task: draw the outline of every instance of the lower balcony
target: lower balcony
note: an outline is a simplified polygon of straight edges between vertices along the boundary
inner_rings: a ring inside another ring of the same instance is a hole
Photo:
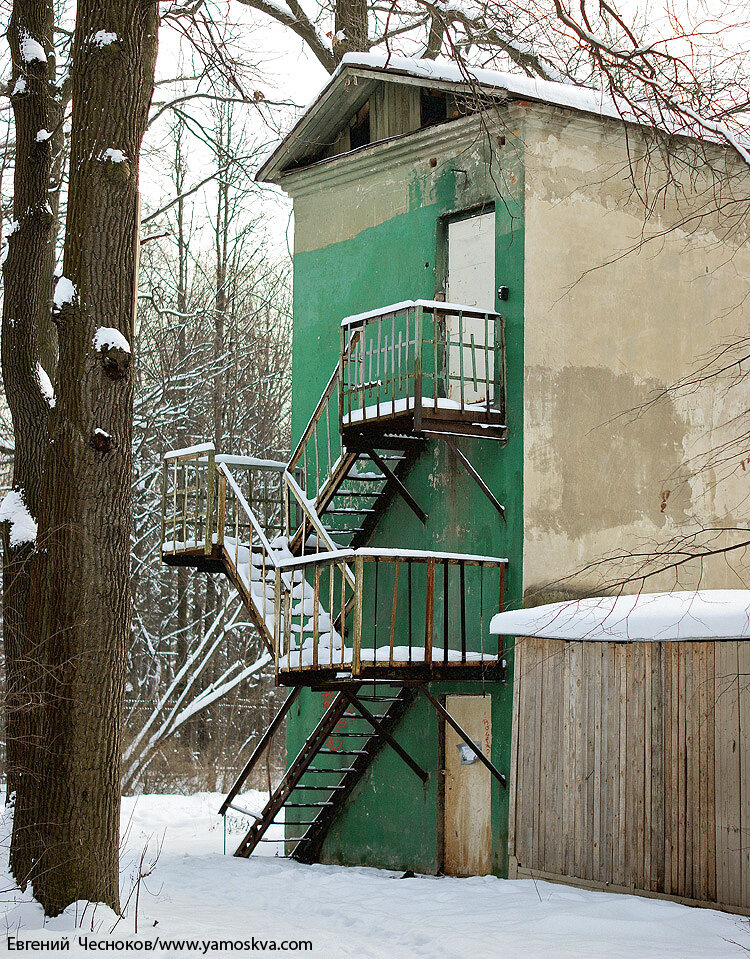
[[[417,682],[432,679],[496,679],[504,676],[503,648],[489,632],[490,620],[503,603],[505,560],[490,557],[370,548],[304,557],[284,563],[277,572],[274,593],[274,648],[278,683],[285,685],[333,685],[345,680],[379,679]]]

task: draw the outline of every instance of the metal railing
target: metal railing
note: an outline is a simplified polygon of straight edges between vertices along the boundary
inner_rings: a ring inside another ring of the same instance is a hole
[[[277,675],[321,670],[343,671],[356,676],[402,673],[413,667],[421,670],[498,664],[503,649],[490,633],[491,616],[503,606],[505,559],[457,554],[399,550],[360,549],[334,552],[280,564],[276,574],[276,608],[281,612],[276,621],[274,648]],[[293,572],[298,581],[292,595],[283,585],[283,572]],[[351,583],[346,572],[353,567],[354,577]]]
[[[223,544],[223,532],[227,522],[225,505],[226,481],[222,486],[221,476],[231,475],[232,482],[269,538],[284,534],[286,526],[285,486],[283,480],[287,464],[253,457],[217,454],[211,442],[181,450],[169,451],[163,457],[161,534],[162,553],[166,556],[188,551],[210,555],[214,548]],[[242,530],[249,528],[249,520],[243,520]]]
[[[161,534],[162,555],[169,555],[190,551],[201,552],[208,556],[212,550],[212,535],[214,531],[215,455],[213,444],[208,443],[166,453],[163,458]]]
[[[339,365],[337,364],[289,461],[288,471],[295,476],[305,498],[313,502],[320,491],[331,477],[342,456],[343,450],[340,430],[339,387]]]
[[[427,301],[413,301],[386,307],[382,310],[345,319],[341,328],[341,358],[339,376],[339,405],[342,428],[376,420],[392,419],[413,410],[415,428],[420,429],[422,416],[465,419],[472,422],[505,425],[505,367],[504,322],[502,315],[452,304]]]

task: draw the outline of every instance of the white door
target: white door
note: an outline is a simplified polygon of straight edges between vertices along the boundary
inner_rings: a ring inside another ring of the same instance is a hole
[[[491,312],[495,310],[495,214],[490,212],[448,222],[448,272],[446,298],[448,302]],[[461,352],[463,343],[463,404],[484,403],[487,398],[486,382],[485,323],[480,318],[464,318],[461,330],[458,317],[448,317],[449,348],[448,352],[449,398],[461,402]],[[489,327],[490,336],[494,336],[494,329]]]

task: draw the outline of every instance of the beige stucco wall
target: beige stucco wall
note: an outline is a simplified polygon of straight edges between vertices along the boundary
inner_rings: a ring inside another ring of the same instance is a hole
[[[613,551],[646,551],[696,525],[748,525],[749,474],[735,461],[722,470],[697,470],[701,454],[747,429],[747,420],[728,422],[750,408],[750,389],[741,385],[726,391],[726,380],[703,389],[666,396],[646,410],[642,405],[699,365],[700,358],[748,330],[750,311],[744,299],[750,291],[750,247],[742,223],[720,223],[715,216],[695,220],[694,213],[711,208],[713,187],[730,182],[703,172],[691,184],[686,168],[681,170],[681,189],[656,192],[665,179],[661,159],[653,154],[649,164],[627,161],[644,146],[631,128],[627,144],[622,126],[542,108],[531,110],[522,122],[526,161],[524,587],[532,591],[571,575],[570,585],[590,587],[616,576],[612,565],[604,571],[581,568]],[[705,587],[739,586],[748,567],[746,558],[734,555],[730,563],[723,558],[649,580],[647,589],[701,584]],[[750,177],[731,159],[735,200],[750,194]],[[634,184],[654,208],[650,218]],[[735,202],[731,211],[744,214],[744,205]]]

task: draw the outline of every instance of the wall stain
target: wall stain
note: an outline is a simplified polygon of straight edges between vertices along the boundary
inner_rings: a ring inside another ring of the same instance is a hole
[[[527,393],[536,399],[527,413],[527,530],[553,531],[575,539],[593,531],[620,527],[647,520],[660,529],[670,520],[679,524],[687,520],[690,507],[689,490],[682,483],[674,483],[683,463],[683,441],[690,427],[668,396],[636,418],[626,414],[647,402],[662,383],[637,381],[630,373],[617,374],[602,367],[566,367],[556,372],[536,367],[527,371]],[[669,500],[668,512],[661,509],[664,480],[670,476],[676,488]]]

